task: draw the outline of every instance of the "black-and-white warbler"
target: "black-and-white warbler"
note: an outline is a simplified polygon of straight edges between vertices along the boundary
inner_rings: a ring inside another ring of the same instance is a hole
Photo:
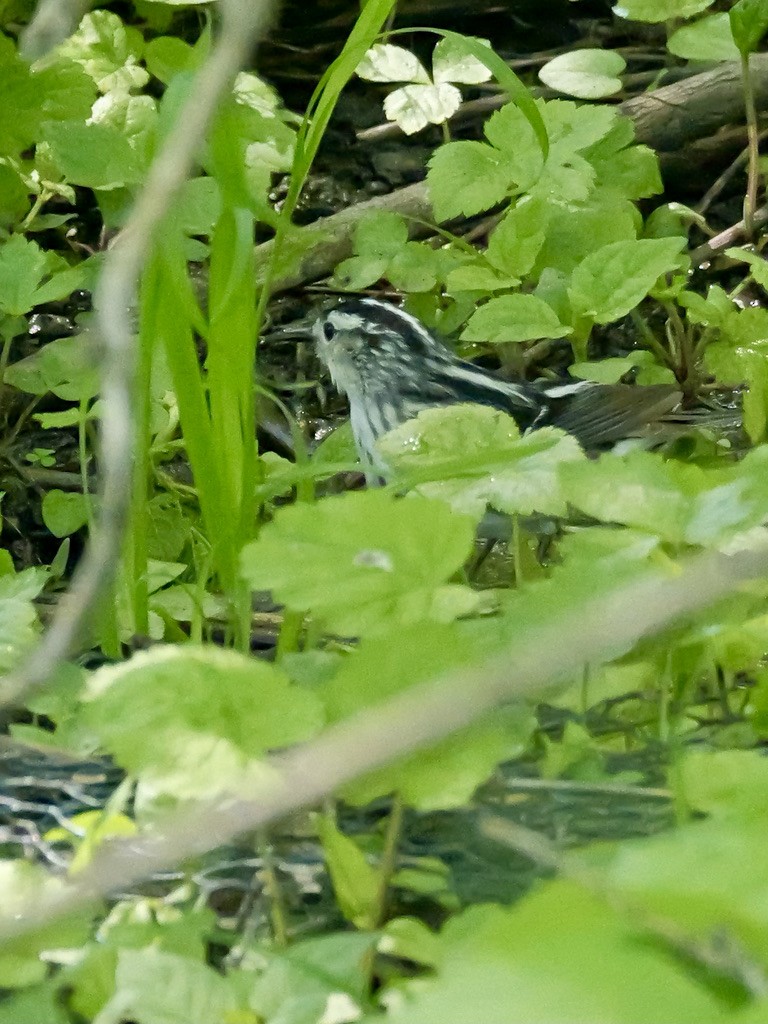
[[[312,328],[319,356],[328,368],[335,386],[349,398],[352,432],[363,464],[386,473],[376,450],[377,438],[428,408],[465,403],[481,403],[501,410],[512,416],[522,431],[551,424],[573,434],[586,450],[600,450],[638,434],[676,409],[682,396],[673,386],[604,385],[581,380],[555,384],[506,381],[452,354],[413,316],[394,306],[375,299],[350,299],[320,316]]]

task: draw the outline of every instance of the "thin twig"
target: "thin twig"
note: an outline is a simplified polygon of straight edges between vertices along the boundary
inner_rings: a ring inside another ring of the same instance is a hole
[[[556,612],[535,629],[528,629],[501,654],[480,665],[419,686],[329,728],[314,741],[274,758],[249,789],[249,800],[223,799],[174,813],[148,835],[114,843],[99,850],[90,865],[56,898],[15,907],[12,919],[5,918],[0,927],[0,943],[24,933],[152,873],[217,846],[246,831],[266,825],[294,811],[313,804],[356,777],[456,731],[506,701],[540,697],[557,680],[571,676],[584,664],[594,665],[628,650],[641,639],[658,632],[675,620],[711,605],[744,583],[768,576],[768,532],[763,531],[752,544],[727,554],[717,551],[699,555],[672,573],[656,568],[631,584],[616,585],[575,608]]]
[[[254,39],[263,33],[272,14],[273,0],[227,0],[220,5],[222,24],[219,39],[203,67],[170,135],[149,170],[148,177],[126,225],[107,256],[95,294],[96,329],[103,345],[100,392],[103,402],[100,436],[102,479],[97,504],[100,508],[99,520],[70,587],[41,643],[18,669],[0,682],[0,703],[16,703],[26,692],[48,679],[58,665],[73,649],[97,600],[113,578],[117,567],[131,494],[135,404],[133,394],[136,355],[129,310],[134,306],[136,285],[155,232],[192,167],[218,103],[249,54]]]

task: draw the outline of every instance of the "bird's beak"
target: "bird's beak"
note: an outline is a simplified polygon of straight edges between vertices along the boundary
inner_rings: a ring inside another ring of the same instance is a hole
[[[270,341],[275,342],[291,339],[300,339],[309,341],[312,337],[312,329],[317,318],[308,316],[288,324],[277,327],[269,331],[266,336]]]

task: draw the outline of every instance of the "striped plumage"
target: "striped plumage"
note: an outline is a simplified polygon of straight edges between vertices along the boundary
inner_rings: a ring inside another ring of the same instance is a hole
[[[374,445],[378,437],[428,408],[476,401],[511,414],[522,431],[550,424],[572,433],[586,450],[598,450],[635,435],[673,411],[679,405],[680,395],[676,388],[663,385],[643,387],[622,384],[606,385],[583,381],[554,384],[505,381],[457,357],[435,339],[419,321],[398,308],[375,299],[349,299],[322,315],[312,328],[320,358],[327,365],[336,387],[349,398],[351,423],[356,445],[363,463],[383,470]]]

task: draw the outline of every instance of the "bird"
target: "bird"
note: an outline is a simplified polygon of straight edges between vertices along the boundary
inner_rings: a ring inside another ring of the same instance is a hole
[[[312,330],[318,356],[328,369],[336,389],[348,397],[352,431],[357,451],[369,477],[388,475],[375,444],[382,435],[418,415],[422,410],[473,402],[505,412],[513,418],[522,433],[551,425],[572,434],[588,454],[602,452],[675,414],[683,397],[674,385],[603,384],[582,380],[534,382],[506,380],[452,353],[416,318],[397,306],[374,298],[348,298],[315,319]]]

